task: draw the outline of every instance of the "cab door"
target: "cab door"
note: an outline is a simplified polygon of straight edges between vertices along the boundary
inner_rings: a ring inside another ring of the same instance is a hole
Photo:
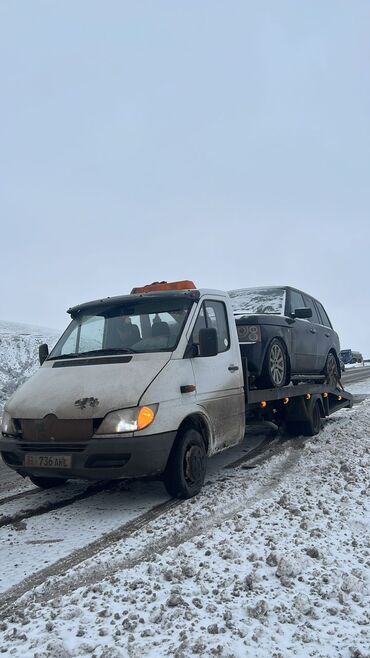
[[[190,338],[190,344],[196,345],[199,350],[199,329],[204,328],[216,328],[218,340],[218,354],[210,357],[194,356],[191,360],[194,376],[196,389],[195,393],[197,402],[206,412],[212,426],[214,442],[210,448],[210,452],[216,452],[221,449],[239,442],[244,434],[244,420],[245,407],[243,381],[243,376],[240,363],[239,343],[231,344],[226,305],[221,301],[209,299],[204,301],[201,307]]]

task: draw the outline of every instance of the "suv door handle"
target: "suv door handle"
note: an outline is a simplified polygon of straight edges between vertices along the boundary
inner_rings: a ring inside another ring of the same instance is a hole
[[[329,338],[330,337],[330,333],[325,333],[325,336]]]
[[[310,332],[313,334],[317,333],[316,329],[312,328],[310,328]]]
[[[235,365],[229,365],[228,369],[230,372],[234,372],[238,370],[239,370],[239,366]]]

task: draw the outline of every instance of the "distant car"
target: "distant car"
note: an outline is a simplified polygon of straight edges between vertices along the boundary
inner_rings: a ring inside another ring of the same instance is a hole
[[[345,370],[345,364],[340,356],[339,357],[339,361],[341,372],[344,372]]]
[[[347,350],[341,350],[340,355],[340,357],[344,363],[345,364],[349,364],[362,363],[363,361],[363,357],[361,353],[350,349],[345,349]]]
[[[304,380],[322,381],[322,375],[329,384],[334,385],[340,380],[341,369],[339,359],[340,348],[338,335],[333,329],[327,313],[321,303],[306,293],[288,286],[284,287],[252,288],[229,291],[236,321],[242,356],[247,357],[249,371],[259,387],[280,387],[289,383]]]

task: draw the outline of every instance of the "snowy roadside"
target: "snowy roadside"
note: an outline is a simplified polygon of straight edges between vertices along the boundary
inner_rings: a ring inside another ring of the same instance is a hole
[[[254,469],[239,467],[220,481],[206,487],[200,496],[177,507],[126,540],[115,544],[63,577],[56,577],[23,598],[9,619],[1,624],[0,651],[16,656],[42,658],[78,656],[102,658],[132,656],[247,656],[259,658],[299,656],[358,658],[370,656],[370,536],[369,475],[370,459],[370,401],[366,400],[351,410],[344,410],[330,419],[321,435],[304,443],[301,439],[288,441],[270,460],[256,460]],[[369,384],[362,386],[361,393],[369,392]]]

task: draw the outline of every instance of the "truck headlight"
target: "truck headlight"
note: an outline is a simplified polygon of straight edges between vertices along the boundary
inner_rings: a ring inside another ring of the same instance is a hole
[[[17,433],[13,420],[10,414],[6,411],[4,411],[2,419],[1,428],[1,433],[5,435],[16,435]]]
[[[261,330],[259,325],[238,325],[237,330],[239,342],[243,342],[254,343],[261,341]]]
[[[97,430],[95,434],[106,434],[132,432],[141,430],[147,427],[154,421],[158,408],[158,404],[156,405],[151,405],[119,410],[108,413]]]

